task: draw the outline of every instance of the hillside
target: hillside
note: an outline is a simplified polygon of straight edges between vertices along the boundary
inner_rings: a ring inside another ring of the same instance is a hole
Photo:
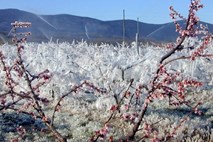
[[[103,21],[87,17],[82,17],[71,15],[66,14],[54,15],[38,15],[31,13],[14,9],[4,9],[0,11],[0,18],[1,16],[0,25],[0,42],[7,42],[9,38],[8,39],[8,34],[11,29],[11,23],[15,21],[28,21],[32,23],[32,27],[28,30],[33,32],[28,41],[40,42],[44,41],[49,41],[50,39],[64,41],[80,40],[83,39],[88,41],[101,42],[117,42],[122,41],[122,29],[123,21],[121,20],[107,21]],[[175,29],[174,23],[158,24],[151,24],[140,22],[139,25],[139,40],[146,39],[144,40],[164,41],[168,42],[176,40],[177,34],[174,29]],[[135,40],[136,29],[137,25],[137,21],[131,20],[125,20],[125,29],[126,27],[125,40],[130,41]],[[208,25],[209,31],[213,32],[213,25],[204,22],[200,22],[205,25]],[[184,21],[180,21],[181,24],[184,25]]]

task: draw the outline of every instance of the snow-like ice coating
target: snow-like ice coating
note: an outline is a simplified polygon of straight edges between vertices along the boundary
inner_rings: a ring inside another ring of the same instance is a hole
[[[133,78],[136,82],[144,83],[148,83],[151,79],[158,66],[160,58],[169,51],[168,49],[146,45],[140,48],[140,55],[137,55],[136,48],[130,46],[125,48],[119,45],[115,46],[107,44],[103,44],[99,46],[95,44],[89,44],[83,41],[81,42],[65,43],[55,43],[51,42],[38,44],[39,43],[30,43],[24,44],[25,48],[23,56],[27,69],[33,73],[37,73],[47,69],[53,74],[53,78],[51,82],[52,86],[59,87],[59,90],[65,90],[72,84],[79,84],[83,80],[88,80],[100,87],[109,88],[112,83],[124,80],[129,80]],[[212,60],[207,58],[200,58],[194,61],[186,60],[179,60],[173,62],[166,67],[171,70],[178,71],[185,75],[198,80],[204,82],[205,86],[212,86],[213,65]],[[8,44],[3,44],[0,48],[7,57],[8,64],[12,63],[16,55],[16,47]],[[187,49],[175,54],[171,59],[189,54]],[[213,50],[211,46],[205,53],[212,53]],[[121,76],[123,71],[123,77]]]
[[[169,49],[146,44],[140,46],[140,55],[137,54],[137,50],[134,44],[131,45],[133,46],[123,47],[119,44],[116,46],[108,44],[100,44],[102,45],[90,44],[83,41],[82,42],[64,43],[55,43],[51,42],[47,43],[25,43],[23,54],[24,64],[31,73],[38,73],[47,69],[51,72],[53,76],[50,82],[41,88],[41,94],[54,102],[58,98],[69,90],[71,86],[82,83],[82,81],[87,80],[97,86],[107,90],[108,94],[103,95],[96,93],[92,90],[85,90],[76,95],[71,95],[69,99],[64,99],[63,104],[67,107],[64,107],[64,112],[56,119],[56,123],[61,125],[59,131],[68,136],[71,132],[75,140],[86,140],[89,136],[93,131],[99,129],[102,125],[96,120],[92,121],[89,119],[100,119],[107,118],[106,114],[102,115],[99,114],[108,112],[112,105],[116,104],[115,99],[113,95],[118,94],[125,90],[130,79],[134,79],[135,85],[140,84],[147,84],[151,81],[158,66],[159,61],[163,55],[167,53]],[[210,90],[212,93],[213,85],[213,60],[207,57],[202,57],[194,61],[186,60],[185,59],[174,61],[167,65],[167,68],[171,71],[177,71],[186,77],[196,79],[204,83],[203,88],[197,88],[197,91]],[[10,66],[16,57],[16,46],[5,44],[0,46],[0,49],[6,57],[5,62]],[[167,115],[166,112],[161,114],[161,109],[151,112],[148,109],[148,118],[154,122],[158,121],[160,115]],[[167,116],[163,123],[162,127],[168,128],[174,125],[168,119],[178,121],[182,116],[175,117],[175,112],[173,116]],[[173,59],[178,57],[190,55],[191,50],[185,49],[180,52],[178,52],[168,60]],[[0,88],[2,92],[4,89],[4,72],[0,70],[1,87]],[[26,84],[16,78],[20,84],[19,88],[15,88],[20,91],[25,90]],[[204,120],[194,120],[189,123],[190,127],[197,126],[194,124],[199,124],[204,122]],[[213,44],[211,44],[209,48],[204,53],[213,54]],[[200,100],[205,99],[211,94],[203,91],[203,96]],[[94,108],[100,111],[94,113],[95,117],[91,115]],[[164,107],[165,102],[153,105]],[[118,129],[115,133],[118,134],[124,133]],[[213,108],[211,104],[206,103],[205,106]],[[210,124],[209,119],[205,122],[205,126]],[[178,134],[179,139],[183,138],[182,133]],[[68,130],[67,127],[75,129],[77,131]],[[61,118],[64,118],[63,126],[61,122]],[[194,131],[194,127],[187,130],[190,131]],[[169,127],[164,127],[166,123]],[[209,110],[207,114],[211,113]],[[192,40],[191,42],[196,42]]]

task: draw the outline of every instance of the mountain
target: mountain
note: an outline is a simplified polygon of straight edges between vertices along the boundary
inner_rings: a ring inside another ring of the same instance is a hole
[[[122,41],[122,29],[123,21],[121,20],[107,21],[103,21],[87,17],[82,17],[71,15],[66,14],[54,15],[38,15],[31,13],[15,9],[4,9],[0,11],[0,41],[5,42],[9,39],[8,34],[11,29],[11,23],[15,21],[24,21],[31,22],[32,26],[28,29],[26,29],[32,33],[28,40],[30,41],[39,42],[44,41],[49,41],[50,39],[64,41],[80,40],[82,39],[90,41],[99,42],[101,41],[106,42],[111,42]],[[151,24],[139,22],[139,39],[142,40],[142,39],[160,41],[175,41],[177,34],[175,31],[175,27],[173,23],[159,24]],[[125,20],[125,40],[130,41],[135,40],[137,21],[131,20]],[[207,24],[210,31],[213,32],[213,25],[202,22],[205,26]]]
[[[168,23],[163,25],[159,28],[150,33],[151,34],[149,34],[145,36],[149,39],[154,39],[158,41],[175,41],[178,35],[178,33],[174,31],[176,30],[175,26],[173,22],[170,23]],[[204,22],[200,21],[199,24],[201,24],[207,26],[209,31],[212,33],[213,33],[213,24],[211,24]],[[186,24],[185,21],[178,21],[179,24],[183,27],[185,27]]]

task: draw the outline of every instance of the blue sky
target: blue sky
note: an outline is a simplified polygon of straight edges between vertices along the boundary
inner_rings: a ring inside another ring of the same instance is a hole
[[[124,8],[126,12],[126,19],[131,19],[136,20],[138,17],[140,21],[148,23],[162,23],[171,22],[169,15],[169,6],[173,5],[176,10],[181,11],[182,15],[186,16],[188,11],[188,7],[190,0],[1,0],[0,9],[13,8],[23,10],[37,14],[70,14],[79,16],[83,16],[90,17],[102,20],[111,20],[122,19],[122,13]],[[213,23],[213,0],[200,0],[205,6],[205,8],[201,10],[198,14],[199,14],[201,20],[206,22]]]

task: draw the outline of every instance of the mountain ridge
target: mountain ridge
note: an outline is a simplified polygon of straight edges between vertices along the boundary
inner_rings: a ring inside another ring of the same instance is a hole
[[[5,42],[10,38],[7,35],[11,29],[11,23],[15,21],[27,21],[32,23],[32,26],[28,29],[33,35],[29,37],[29,41],[37,42],[48,41],[51,39],[65,41],[81,40],[83,39],[88,41],[101,42],[117,42],[122,41],[123,37],[123,31],[122,33],[123,27],[123,20],[116,20],[104,21],[93,18],[87,17],[77,16],[69,14],[44,15],[40,15],[20,10],[16,9],[0,9],[0,41]],[[144,39],[149,40],[169,42],[174,41],[178,35],[175,31],[175,27],[173,22],[162,24],[154,24],[139,22],[139,41]],[[130,20],[125,20],[125,37],[126,41],[134,41],[137,30],[137,21],[128,19]],[[208,26],[210,32],[213,32],[213,25],[205,22],[199,22]],[[183,21],[178,21],[183,25],[184,25]]]

